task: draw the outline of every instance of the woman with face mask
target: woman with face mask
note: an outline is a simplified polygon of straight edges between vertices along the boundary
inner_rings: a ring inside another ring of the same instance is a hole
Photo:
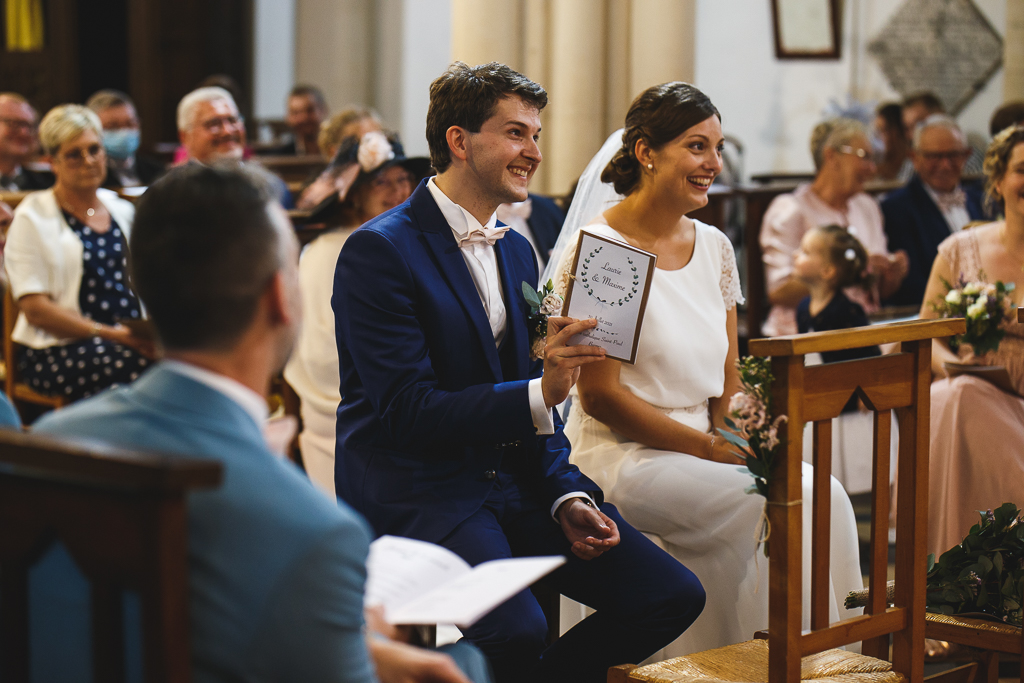
[[[133,101],[127,94],[114,90],[101,90],[91,96],[85,105],[97,114],[103,126],[103,144],[107,158],[107,176],[103,187],[114,188],[145,186],[152,184],[165,170],[165,166],[160,162],[137,154],[140,142],[140,124]]]

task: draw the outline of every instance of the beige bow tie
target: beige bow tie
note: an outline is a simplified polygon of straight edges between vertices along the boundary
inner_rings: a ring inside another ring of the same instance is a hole
[[[965,208],[966,204],[966,194],[962,189],[958,188],[951,192],[945,193],[936,193],[937,198],[937,202],[941,211],[946,212],[955,208]]]
[[[496,241],[502,238],[509,229],[506,225],[501,227],[489,228],[485,227],[477,228],[473,228],[463,237],[459,239],[459,248],[469,245],[484,244],[492,247]]]

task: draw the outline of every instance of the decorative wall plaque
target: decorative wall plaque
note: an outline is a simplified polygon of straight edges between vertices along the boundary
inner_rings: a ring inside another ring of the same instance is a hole
[[[886,25],[868,46],[868,50],[877,61],[892,87],[903,96],[926,90],[934,92],[942,100],[950,114],[956,115],[972,100],[1002,63],[1004,41],[971,0],[907,0],[897,10]]]

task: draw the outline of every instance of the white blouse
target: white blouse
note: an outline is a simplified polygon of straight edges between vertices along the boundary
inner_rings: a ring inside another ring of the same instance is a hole
[[[80,314],[79,293],[83,270],[83,244],[77,234],[68,226],[52,189],[31,193],[17,206],[7,238],[4,263],[9,279],[13,298],[17,300],[29,294],[47,294],[61,307]],[[29,324],[24,314],[20,313],[12,335],[14,341],[28,347],[39,349],[69,343],[72,339],[61,339],[39,328]],[[97,196],[117,223],[126,240],[129,238],[135,213],[134,206],[110,190],[98,189]]]
[[[702,405],[709,397],[720,397],[724,391],[725,363],[728,352],[727,312],[743,300],[733,247],[726,236],[716,228],[694,220],[696,230],[694,251],[690,261],[684,267],[674,270],[655,269],[642,326],[635,365],[622,363],[619,377],[620,383],[644,401],[661,408],[676,409]],[[624,241],[620,234],[605,224],[595,223],[583,228],[589,232]],[[563,258],[563,281],[575,248],[566,250],[567,258]]]

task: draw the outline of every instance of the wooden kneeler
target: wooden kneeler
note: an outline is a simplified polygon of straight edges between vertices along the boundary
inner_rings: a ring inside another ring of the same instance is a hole
[[[750,355],[771,357],[775,413],[789,416],[782,429],[787,445],[770,484],[768,511],[771,528],[769,568],[769,624],[767,641],[755,640],[640,667],[622,666],[609,670],[608,682],[642,681],[657,682],[706,680],[787,683],[841,675],[850,683],[856,673],[873,683],[923,680],[924,655],[931,340],[965,332],[962,318],[908,322],[750,341]],[[870,594],[864,615],[829,624],[831,423],[854,393],[875,413],[869,584]],[[891,409],[899,418],[899,487],[897,496],[896,589],[891,608],[887,603],[888,530]],[[812,506],[811,630],[802,633],[802,507],[805,502]],[[804,355],[897,342],[899,353],[865,359],[805,367]],[[813,501],[802,501],[801,469],[804,422],[813,422]],[[832,649],[861,641],[863,655]],[[889,658],[889,635],[893,636],[891,662]]]

